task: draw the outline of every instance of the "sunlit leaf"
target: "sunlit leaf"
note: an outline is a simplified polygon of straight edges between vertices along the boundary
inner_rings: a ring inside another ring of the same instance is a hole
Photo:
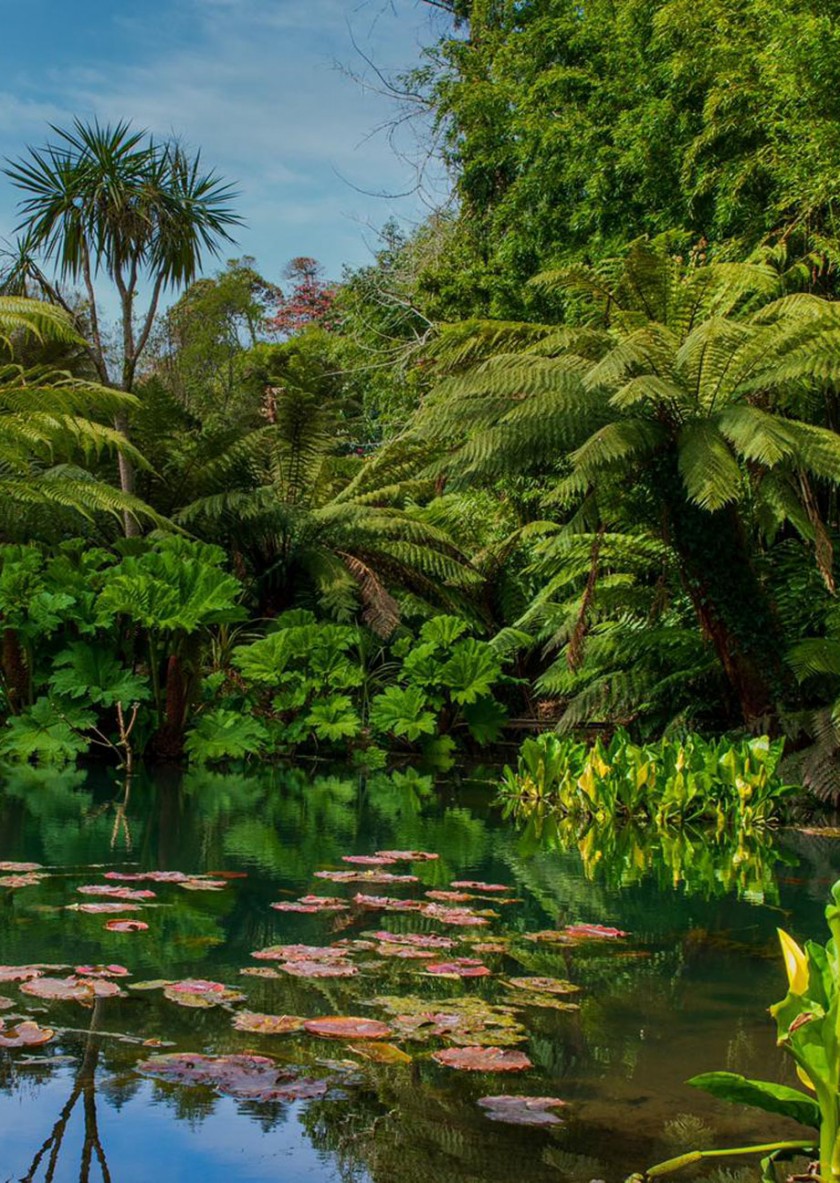
[[[323,1038],[372,1040],[385,1039],[393,1034],[391,1027],[377,1020],[346,1016],[330,1016],[317,1019],[307,1020],[303,1028],[309,1033]]]

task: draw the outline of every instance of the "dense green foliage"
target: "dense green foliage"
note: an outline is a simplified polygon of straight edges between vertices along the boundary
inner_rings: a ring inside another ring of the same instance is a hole
[[[501,790],[503,799],[519,807],[546,806],[582,822],[650,820],[661,826],[706,820],[720,827],[730,824],[742,832],[778,820],[782,799],[794,789],[782,782],[777,772],[783,745],[763,737],[734,743],[724,740],[712,743],[694,734],[681,741],[663,739],[654,744],[640,745],[633,743],[624,731],[617,732],[607,746],[598,741],[592,746],[550,733],[523,742],[516,771],[506,767]]]
[[[37,290],[48,302],[9,308],[0,394],[0,484],[8,492],[1,520],[6,751],[19,759],[69,759],[99,743],[121,754],[215,761],[307,751],[350,751],[375,764],[385,750],[423,753],[436,766],[529,729],[624,728],[641,749],[662,735],[750,733],[785,741],[786,774],[829,796],[840,794],[836,542],[840,527],[835,205],[837,122],[833,24],[819,4],[781,0],[651,0],[579,6],[563,0],[440,0],[439,37],[401,84],[436,129],[458,201],[407,234],[388,222],[372,261],[331,283],[311,257],[293,259],[277,284],[248,257],[196,280],[202,252],[214,252],[235,224],[228,187],[168,143],[156,145],[128,127],[75,126],[7,170],[22,192],[21,248],[6,288]],[[122,318],[135,319],[133,274],[180,292],[170,308],[124,338],[122,380],[108,370],[89,265],[126,289]],[[87,295],[77,300],[60,283],[79,278]]]

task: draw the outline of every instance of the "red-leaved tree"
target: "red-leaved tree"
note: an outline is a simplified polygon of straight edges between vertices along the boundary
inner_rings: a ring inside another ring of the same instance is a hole
[[[321,266],[314,258],[302,256],[292,259],[284,271],[284,278],[292,284],[289,294],[281,291],[277,299],[276,312],[266,321],[269,329],[288,335],[292,335],[313,324],[329,329],[335,327],[334,306],[336,294],[336,286],[323,280]]]

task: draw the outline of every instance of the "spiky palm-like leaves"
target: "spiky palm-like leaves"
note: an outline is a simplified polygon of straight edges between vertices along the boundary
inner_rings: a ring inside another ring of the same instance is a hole
[[[264,413],[268,422],[233,441],[195,475],[195,484],[204,489],[177,517],[191,529],[223,542],[244,558],[258,580],[263,607],[276,609],[312,597],[337,616],[348,616],[361,601],[369,624],[384,635],[393,631],[399,612],[391,591],[402,588],[434,603],[454,603],[459,590],[478,580],[446,532],[425,521],[413,506],[414,498],[432,489],[430,483],[412,480],[409,473],[417,468],[410,454],[397,452],[362,463],[339,446],[335,411],[317,388],[289,382],[268,389]]]
[[[22,519],[28,519],[30,532],[44,533],[44,507],[60,515],[81,515],[88,519],[101,514],[157,519],[155,514],[139,500],[98,479],[92,471],[102,457],[126,454],[137,465],[144,461],[121,434],[101,421],[126,412],[136,402],[131,396],[97,384],[72,378],[66,373],[40,369],[25,369],[8,361],[0,366],[0,533],[8,537],[19,535]],[[26,332],[45,340],[76,341],[76,334],[66,314],[53,306],[24,298],[0,296],[0,336],[10,343]]]
[[[30,148],[26,156],[6,167],[5,173],[24,195],[20,204],[22,238],[4,278],[4,290],[19,294],[33,288],[50,301],[72,311],[62,290],[62,281],[82,283],[88,299],[86,313],[90,320],[87,353],[101,383],[132,391],[139,363],[148,343],[162,291],[192,281],[206,252],[215,254],[238,220],[230,208],[231,187],[201,166],[200,156],[190,157],[175,140],[160,142],[124,122],[105,126],[76,120],[70,129],[52,128],[56,140],[40,149]],[[120,365],[114,367],[102,333],[96,283],[103,275],[114,285],[121,309]],[[135,490],[134,467],[127,449],[119,453],[121,488],[130,495]],[[138,309],[137,294],[142,284],[150,294],[143,312]],[[136,520],[128,513],[125,520],[126,534],[136,533]],[[116,414],[116,429],[127,433],[126,414]],[[54,268],[59,278],[52,281],[45,268]]]
[[[577,529],[596,523],[637,522],[674,549],[686,591],[750,722],[768,712],[776,692],[777,659],[764,657],[774,646],[773,618],[752,568],[747,529],[756,515],[775,530],[786,521],[822,543],[823,565],[830,566],[825,532],[807,488],[810,479],[840,484],[840,436],[790,414],[811,388],[840,377],[840,308],[804,293],[784,295],[778,270],[768,262],[692,266],[641,240],[620,264],[597,270],[578,268],[539,276],[541,286],[564,293],[579,323],[543,330],[535,344],[490,358],[444,382],[425,408],[419,425],[429,437],[459,445],[446,464],[463,475],[490,475],[529,470],[560,474],[550,501],[571,512]],[[453,351],[457,364],[465,355],[461,338]]]

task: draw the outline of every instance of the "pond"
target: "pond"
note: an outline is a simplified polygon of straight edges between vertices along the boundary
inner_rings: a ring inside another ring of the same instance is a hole
[[[548,823],[516,826],[493,809],[493,784],[477,781],[440,786],[410,772],[370,777],[269,769],[252,775],[164,774],[124,787],[83,771],[21,771],[0,788],[0,863],[39,863],[31,882],[25,871],[0,871],[24,886],[0,886],[0,966],[41,966],[29,981],[0,981],[7,1030],[24,1017],[56,1032],[43,1046],[0,1051],[0,1181],[222,1183],[365,1181],[613,1181],[693,1146],[735,1144],[799,1132],[797,1127],[715,1101],[684,1085],[691,1074],[720,1068],[791,1082],[765,1009],[785,992],[774,929],[822,937],[824,897],[840,870],[840,848],[827,838],[790,831],[737,848],[672,834],[646,846],[638,835],[570,837]],[[502,1046],[501,1063],[523,1052],[532,1066],[524,1071],[464,1071],[445,1063],[459,1046]],[[511,1124],[511,1112],[478,1101],[507,1094],[560,1098],[566,1105],[543,1110],[544,1126]],[[275,908],[311,895],[351,902],[358,894],[415,902],[405,910],[368,901],[311,912]],[[302,1020],[347,1015],[389,1028],[339,1029],[340,1039],[301,1029]],[[369,867],[342,860],[379,851],[426,852],[440,857]],[[67,978],[86,965],[78,1000],[51,997],[37,983]],[[491,971],[481,977],[439,975],[433,967],[468,958]],[[249,1015],[289,1016],[284,1034],[263,1034]],[[270,1061],[164,1059],[178,1054],[271,1057]],[[97,893],[116,888],[155,894],[127,900]],[[284,945],[313,946],[315,953],[289,951],[252,954]],[[318,872],[355,872],[362,881],[315,877]],[[111,931],[120,920],[140,920],[140,932]],[[127,908],[126,913],[78,910],[93,903]],[[417,882],[376,882],[382,875],[414,876]],[[553,979],[526,990],[519,978]],[[148,872],[181,873],[134,881]],[[486,885],[452,889],[461,880]]]

